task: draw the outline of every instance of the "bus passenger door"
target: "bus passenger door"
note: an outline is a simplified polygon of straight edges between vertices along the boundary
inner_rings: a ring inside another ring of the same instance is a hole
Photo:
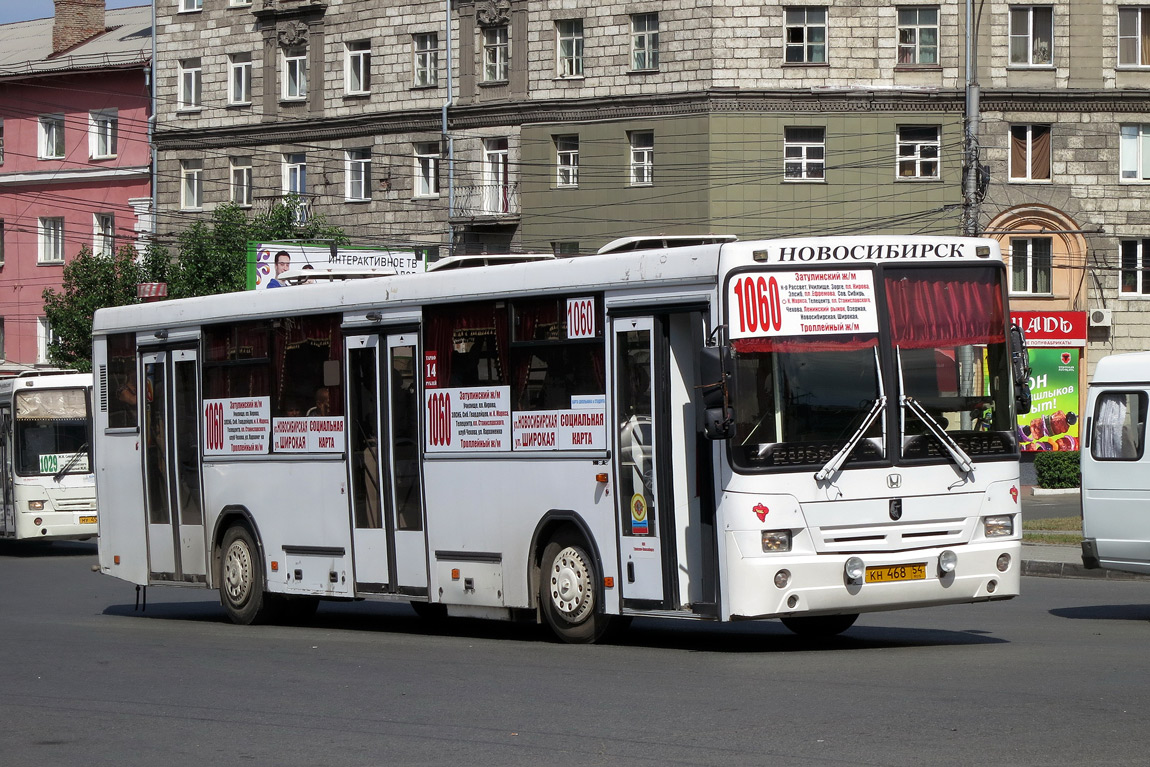
[[[150,581],[205,582],[207,566],[201,488],[198,388],[199,373],[196,349],[172,349],[141,353],[145,397],[143,447],[147,516],[149,576]]]
[[[614,462],[622,580],[621,593],[626,606],[648,609],[669,608],[674,589],[673,526],[669,524],[670,497],[665,446],[667,430],[666,361],[667,349],[661,317],[613,318],[614,349],[615,433]]]
[[[357,591],[426,596],[428,584],[426,544],[420,480],[418,422],[420,412],[416,382],[416,332],[353,336],[347,338],[348,406],[350,436],[353,542]]]
[[[15,506],[13,482],[14,476],[13,468],[11,464],[11,435],[13,426],[11,408],[3,406],[0,410],[0,484],[0,497],[2,497],[2,509],[0,509],[0,536],[15,536]]]

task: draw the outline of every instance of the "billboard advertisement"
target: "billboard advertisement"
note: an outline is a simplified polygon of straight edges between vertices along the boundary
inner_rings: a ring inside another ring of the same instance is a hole
[[[1070,451],[1079,449],[1079,376],[1081,353],[1078,348],[1030,348],[1032,405],[1031,412],[1018,418],[1018,435],[1022,451]]]
[[[257,290],[281,287],[278,277],[288,270],[296,271],[309,268],[331,272],[346,271],[361,274],[375,272],[382,274],[402,274],[422,272],[424,267],[420,253],[411,248],[383,249],[356,248],[340,246],[333,249],[329,244],[273,243],[249,243],[247,258],[247,288]]]

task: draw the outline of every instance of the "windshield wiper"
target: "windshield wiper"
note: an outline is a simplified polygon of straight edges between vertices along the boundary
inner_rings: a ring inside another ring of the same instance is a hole
[[[966,452],[954,441],[940,424],[914,398],[904,395],[901,403],[915,413],[933,435],[942,444],[954,461],[964,473],[971,473],[974,467],[972,460]]]
[[[885,407],[887,399],[885,395],[881,395],[874,402],[870,410],[859,427],[852,435],[842,449],[825,464],[815,475],[816,481],[824,481],[840,468],[847,458],[863,437],[866,431],[875,420]]]
[[[88,448],[88,442],[81,444],[81,447],[72,456],[58,472],[53,475],[54,482],[59,483],[63,476],[68,473],[71,468],[76,464]]]

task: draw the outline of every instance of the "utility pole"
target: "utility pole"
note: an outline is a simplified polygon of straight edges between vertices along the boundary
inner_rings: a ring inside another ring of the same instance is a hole
[[[979,229],[979,212],[978,189],[980,165],[979,128],[979,89],[975,59],[976,44],[974,27],[973,8],[974,0],[966,0],[965,49],[966,66],[964,131],[965,147],[963,190],[963,212],[962,229],[964,235],[972,236],[977,234]]]

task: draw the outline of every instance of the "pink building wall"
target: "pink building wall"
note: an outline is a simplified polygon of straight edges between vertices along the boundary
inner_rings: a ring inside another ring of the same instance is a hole
[[[0,268],[0,315],[4,323],[4,357],[8,363],[37,363],[39,318],[44,317],[42,294],[47,287],[60,288],[63,266],[38,263],[40,217],[64,218],[64,261],[71,261],[84,245],[94,247],[95,213],[114,215],[116,247],[137,242],[137,229],[144,227],[130,199],[147,214],[145,203],[151,196],[148,136],[149,95],[142,66],[131,69],[50,75],[0,84],[0,118],[3,122],[3,163],[0,167],[0,219],[3,223],[4,264]],[[90,112],[116,109],[117,133],[115,157],[96,159],[90,156]],[[39,117],[51,114],[63,114],[65,122],[65,155],[63,159],[39,159]]]

